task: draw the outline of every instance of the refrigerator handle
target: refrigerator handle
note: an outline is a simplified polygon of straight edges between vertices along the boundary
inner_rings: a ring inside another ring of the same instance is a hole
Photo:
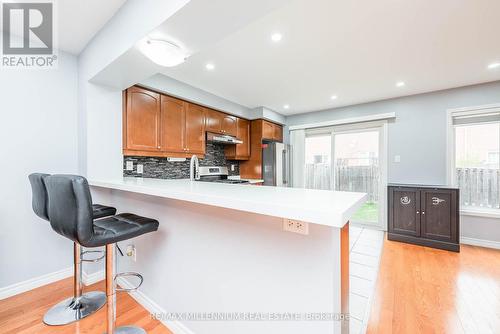
[[[282,150],[282,183],[284,186],[288,186],[288,172],[287,168],[288,162],[287,152],[284,148],[284,150]]]

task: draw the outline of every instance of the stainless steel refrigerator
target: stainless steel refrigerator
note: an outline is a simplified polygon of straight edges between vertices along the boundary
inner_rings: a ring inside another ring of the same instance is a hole
[[[287,187],[291,186],[290,180],[291,174],[291,154],[290,145],[284,145],[286,144],[270,141],[264,141],[263,143],[262,158],[262,173],[264,181],[264,185],[273,186]]]

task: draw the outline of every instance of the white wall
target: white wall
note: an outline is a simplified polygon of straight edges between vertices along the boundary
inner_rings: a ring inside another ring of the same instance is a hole
[[[388,123],[388,182],[400,183],[447,184],[446,161],[446,124],[447,109],[472,106],[500,103],[500,81],[496,82],[393,99],[303,114],[288,116],[286,121],[288,126],[320,122],[353,117],[392,112],[396,112],[396,119]],[[500,242],[500,219],[482,218],[467,216],[461,216],[461,237],[490,240]],[[394,163],[394,155],[401,155],[401,163]]]
[[[174,96],[218,110],[223,111],[238,116],[246,118],[251,118],[251,109],[202,90],[179,81],[161,74],[157,74],[149,78],[140,82],[141,85],[154,90],[160,91],[166,94]]]
[[[31,206],[31,190],[27,176],[33,172],[62,173],[77,173],[77,61],[74,56],[59,52],[59,65],[57,69],[45,70],[0,70],[1,114],[0,129],[1,155],[3,159],[1,166],[2,182],[0,189],[0,288],[39,276],[61,270],[72,266],[72,243],[54,232],[50,227],[49,223],[38,218],[33,212]]]

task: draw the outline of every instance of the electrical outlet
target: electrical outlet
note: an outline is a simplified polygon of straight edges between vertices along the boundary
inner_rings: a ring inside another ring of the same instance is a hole
[[[400,155],[395,155],[394,157],[394,161],[395,163],[399,163],[401,162],[401,158]]]
[[[235,165],[233,164],[231,164],[231,171],[235,171]]]
[[[138,164],[137,167],[137,172],[138,174],[142,174],[143,172],[143,166],[142,164]]]
[[[283,231],[284,231],[301,234],[304,235],[308,235],[309,233],[309,223],[296,220],[288,219],[284,218],[283,221]]]
[[[133,161],[126,161],[126,170],[128,171],[132,171],[133,169]]]
[[[128,257],[132,257],[134,262],[136,262],[137,258],[137,252],[135,246],[135,245],[131,244],[133,245],[127,245],[126,254]]]

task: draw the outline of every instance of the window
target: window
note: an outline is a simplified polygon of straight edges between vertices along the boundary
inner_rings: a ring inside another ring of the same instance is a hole
[[[499,159],[500,145],[500,111],[481,111],[452,114],[454,154],[453,168],[452,172],[454,185],[458,186],[460,190],[460,204],[462,210],[487,211],[500,209],[500,163]]]

